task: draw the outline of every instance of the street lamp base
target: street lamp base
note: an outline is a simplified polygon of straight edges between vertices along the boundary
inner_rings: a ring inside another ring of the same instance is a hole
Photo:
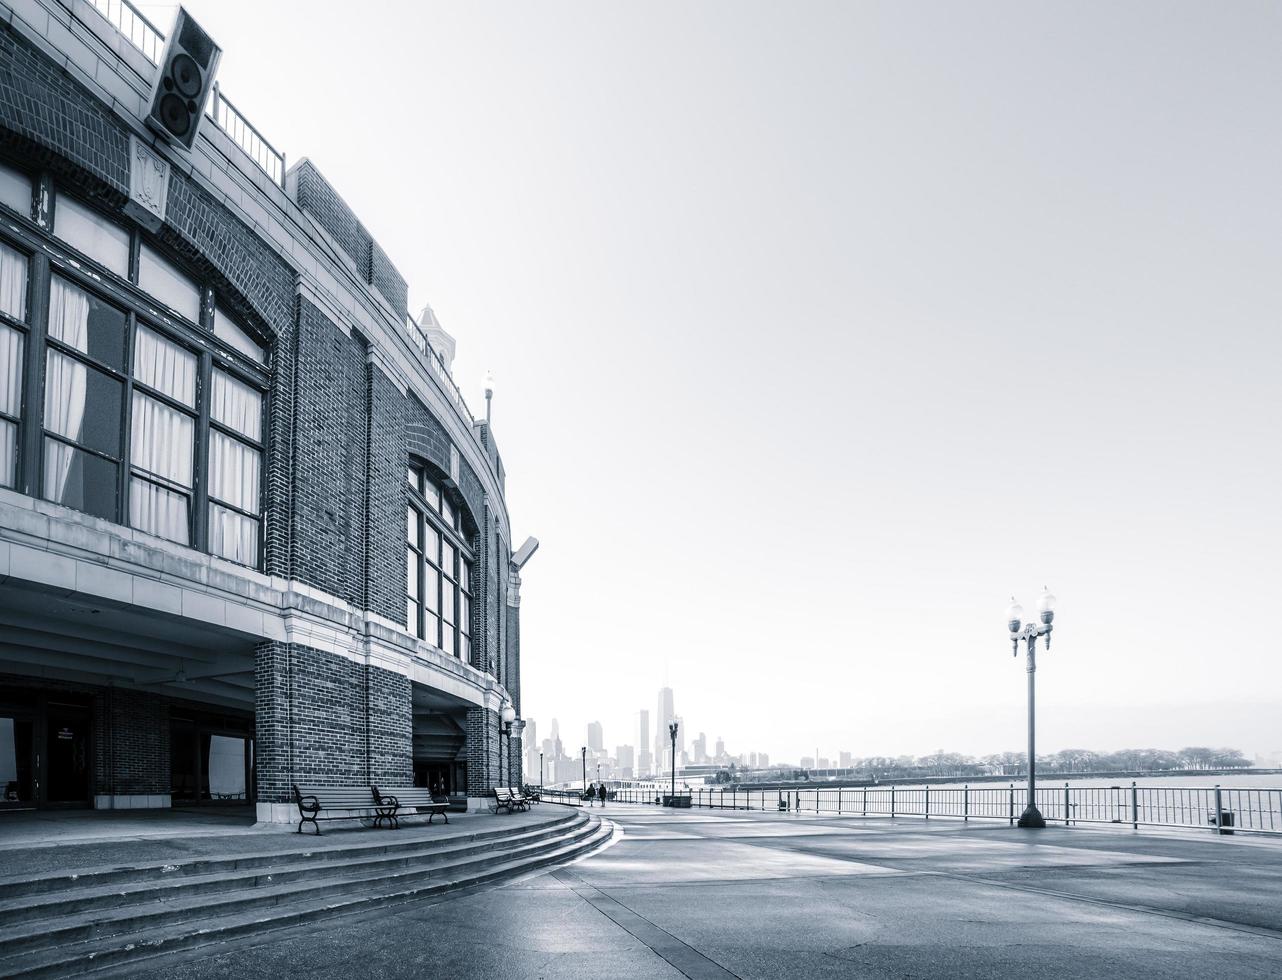
[[[1017,826],[1024,828],[1045,828],[1046,824],[1045,820],[1038,809],[1030,803],[1023,812],[1017,822]]]

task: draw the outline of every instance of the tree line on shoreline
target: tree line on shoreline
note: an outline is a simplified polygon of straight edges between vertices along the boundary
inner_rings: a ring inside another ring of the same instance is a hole
[[[1176,771],[1248,768],[1252,762],[1238,749],[1194,746],[1176,750],[1154,749],[1124,749],[1112,752],[1072,749],[1037,756],[1038,771],[1044,775],[1062,773],[1081,774],[1129,771]],[[1004,752],[975,757],[941,750],[928,755],[891,757],[875,756],[852,759],[850,765],[818,771],[847,773],[851,778],[908,779],[919,777],[954,777],[1020,775],[1026,772],[1027,755],[1022,752]],[[792,766],[775,766],[775,770],[789,774],[782,778],[805,779],[809,770]],[[717,773],[714,782],[725,783],[738,781],[741,776],[733,766]]]

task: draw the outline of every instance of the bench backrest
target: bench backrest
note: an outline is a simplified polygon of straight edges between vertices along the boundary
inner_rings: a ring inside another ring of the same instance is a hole
[[[323,809],[362,809],[372,807],[373,801],[368,787],[305,787],[294,786],[294,790],[298,797],[315,797]]]
[[[393,787],[378,790],[383,796],[394,796],[402,806],[420,806],[432,804],[438,802],[433,800],[431,789],[424,787]],[[447,801],[441,800],[442,805]]]
[[[497,800],[502,801],[510,800],[512,795],[510,790],[506,788],[494,787],[493,786],[492,791]]]

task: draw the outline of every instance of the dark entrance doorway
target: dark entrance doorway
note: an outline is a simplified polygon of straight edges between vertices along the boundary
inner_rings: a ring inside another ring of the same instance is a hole
[[[46,717],[46,790],[45,801],[51,804],[87,804],[90,798],[90,764],[89,760],[90,712],[82,707],[58,704],[50,702]]]

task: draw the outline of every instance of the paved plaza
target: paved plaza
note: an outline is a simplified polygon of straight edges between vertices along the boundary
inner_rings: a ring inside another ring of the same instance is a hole
[[[227,978],[295,974],[312,976],[604,978],[929,977],[1260,977],[1282,975],[1282,840],[1186,834],[1171,836],[1108,829],[1056,828],[1030,832],[1001,824],[845,818],[615,806],[605,812],[621,829],[613,845],[576,864],[505,884],[276,932],[130,966],[129,977]]]

